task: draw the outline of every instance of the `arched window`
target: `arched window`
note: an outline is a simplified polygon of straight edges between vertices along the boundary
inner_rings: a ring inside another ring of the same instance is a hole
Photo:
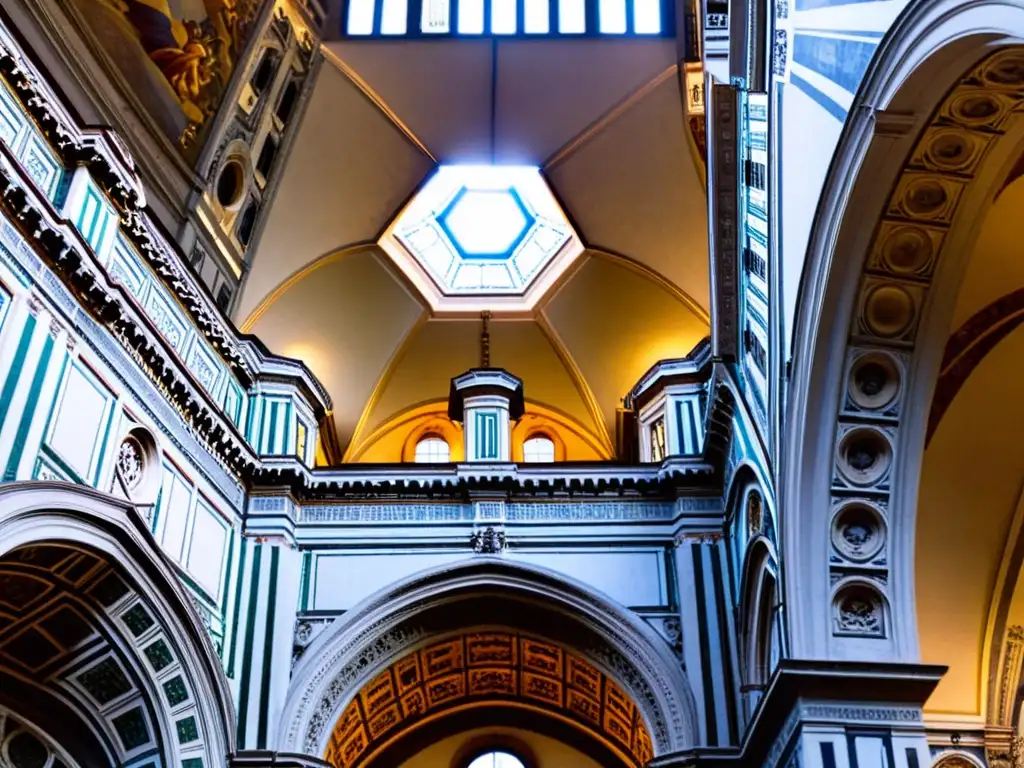
[[[278,147],[278,142],[272,135],[268,135],[265,139],[256,165],[256,169],[265,179],[269,178],[270,172],[272,168]]]
[[[271,50],[267,50],[264,54],[262,59],[251,80],[251,85],[258,95],[261,93],[271,84],[277,68],[277,53]]]
[[[547,435],[535,435],[523,442],[523,456],[524,462],[531,463],[550,463],[555,461],[555,446],[553,441]]]
[[[501,751],[489,751],[473,759],[466,768],[525,768],[524,763],[518,758],[509,752]]]
[[[291,116],[293,110],[297,99],[299,90],[298,83],[293,80],[286,87],[276,109],[276,115],[282,124],[286,124]]]
[[[238,228],[237,235],[239,242],[244,246],[248,245],[251,238],[258,211],[258,204],[253,200],[247,207],[242,214]]]
[[[415,453],[415,463],[446,463],[450,461],[450,448],[447,442],[438,436],[434,435],[429,435],[420,439],[416,446]]]

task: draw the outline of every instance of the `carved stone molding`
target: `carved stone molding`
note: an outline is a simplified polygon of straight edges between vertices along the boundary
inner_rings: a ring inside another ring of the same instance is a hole
[[[317,754],[343,705],[367,680],[403,653],[465,626],[449,628],[431,623],[441,610],[482,592],[491,600],[520,600],[516,595],[529,595],[532,604],[555,615],[564,612],[583,633],[567,645],[621,685],[641,709],[658,754],[693,744],[696,737],[696,707],[675,654],[650,626],[574,584],[546,572],[495,558],[474,558],[403,582],[371,598],[345,614],[308,646],[295,668],[291,688],[283,709],[279,749]],[[544,636],[567,630],[552,618],[549,628],[539,633]]]
[[[1004,48],[978,64],[949,91],[922,128],[895,183],[872,238],[861,278],[848,338],[845,387],[836,420],[832,497],[842,496],[843,504],[833,511],[829,560],[832,583],[856,573],[863,577],[856,586],[843,587],[834,595],[832,635],[887,636],[885,598],[871,583],[888,584],[888,568],[893,557],[886,552],[891,521],[887,518],[894,479],[891,474],[899,459],[904,390],[933,279],[953,221],[984,158],[1007,127],[1011,114],[1024,103],[1024,51]],[[875,112],[875,131],[884,136],[903,137],[921,125],[914,114]]]

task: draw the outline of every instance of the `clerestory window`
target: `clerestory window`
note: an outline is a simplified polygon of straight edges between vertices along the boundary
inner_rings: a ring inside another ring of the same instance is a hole
[[[415,463],[446,463],[450,461],[450,447],[446,441],[439,437],[435,436],[429,436],[420,440],[417,444],[415,450]]]
[[[348,0],[343,18],[344,32],[349,37],[399,36],[428,38],[450,36],[630,36],[671,35],[673,31],[671,21],[672,4],[666,0],[526,0]]]

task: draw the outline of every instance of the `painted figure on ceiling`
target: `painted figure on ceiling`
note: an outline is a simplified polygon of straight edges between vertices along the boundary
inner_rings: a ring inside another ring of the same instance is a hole
[[[132,86],[172,137],[191,136],[217,109],[258,10],[258,0],[78,0],[85,10],[85,17]],[[140,58],[148,58],[142,69],[154,67],[170,87],[158,86],[151,75],[147,86],[145,73],[139,71]],[[106,8],[108,13],[87,10],[94,2]],[[170,113],[176,105],[185,120]],[[134,58],[131,49],[142,49]],[[176,104],[166,104],[170,95]]]

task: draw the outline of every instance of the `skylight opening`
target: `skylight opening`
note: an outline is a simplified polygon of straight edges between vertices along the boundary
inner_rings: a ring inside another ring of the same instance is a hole
[[[420,287],[451,297],[523,297],[553,262],[568,264],[583,248],[536,166],[449,166],[441,166],[390,226],[380,244]]]
[[[524,31],[528,34],[547,34],[550,28],[549,11],[549,7],[548,0],[524,0],[525,5],[524,10]]]
[[[581,34],[586,32],[586,0],[559,0],[559,32],[563,34]]]
[[[491,33],[503,35],[514,34],[517,32],[516,5],[516,0],[492,0],[491,5],[492,10],[491,27]]]
[[[407,28],[407,16],[408,6],[406,0],[383,0],[382,5],[381,34],[386,35],[402,35],[406,34]]]
[[[450,32],[450,0],[423,0],[421,24],[421,29],[424,34],[444,34]]]
[[[460,34],[465,34],[478,35],[483,33],[484,29],[484,5],[483,0],[461,0],[458,4],[458,30]]]
[[[638,34],[658,35],[662,33],[662,24],[660,0],[634,0],[634,31]]]
[[[621,34],[626,32],[627,28],[627,21],[626,4],[625,0],[600,0],[599,4],[600,24],[600,31],[604,34]]]
[[[343,26],[345,34],[351,37],[373,37],[490,36],[524,38],[546,36],[642,36],[671,34],[673,5],[669,0],[597,0],[592,4],[587,0],[461,0],[453,6],[453,0],[421,0],[418,19],[410,16],[410,0],[347,0]]]
[[[348,34],[361,36],[373,34],[375,4],[374,0],[349,0],[348,10],[347,27]]]

